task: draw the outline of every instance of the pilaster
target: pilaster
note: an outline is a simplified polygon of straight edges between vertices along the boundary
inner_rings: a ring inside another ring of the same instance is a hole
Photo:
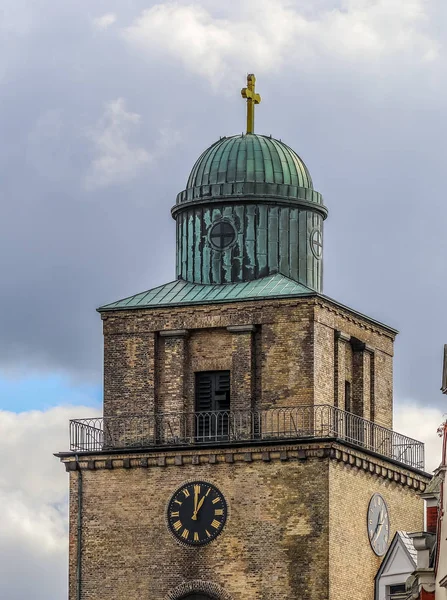
[[[182,330],[164,330],[159,332],[160,338],[160,351],[159,355],[160,373],[160,389],[159,402],[157,407],[157,411],[162,413],[167,412],[192,411],[194,407],[186,406],[185,379],[187,364],[187,346],[188,330],[180,329]]]
[[[240,410],[245,411],[253,408],[254,383],[255,362],[254,341],[254,333],[257,328],[253,325],[228,326],[227,329],[232,335],[232,385],[231,402],[232,410],[236,411]]]
[[[142,331],[140,332],[126,332],[108,333],[104,335],[104,417],[112,417],[138,414],[144,416],[153,416],[155,409],[155,382],[156,336],[153,331]]]

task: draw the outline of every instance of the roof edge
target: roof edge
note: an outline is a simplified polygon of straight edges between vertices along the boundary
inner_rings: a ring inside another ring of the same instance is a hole
[[[107,312],[145,310],[151,310],[159,308],[173,307],[206,305],[213,304],[226,304],[236,302],[253,302],[266,299],[260,296],[256,297],[238,298],[229,298],[192,301],[175,304],[176,303],[161,303],[151,306],[125,306],[117,307],[112,305],[132,298],[135,294],[113,302],[97,307],[96,311],[101,314]],[[295,298],[304,298],[315,297],[327,302],[337,307],[347,311],[389,332],[394,336],[398,335],[399,331],[386,324],[379,321],[365,314],[339,302],[330,297],[309,288],[303,284],[296,282],[308,290],[300,293],[281,294],[268,296],[268,300],[285,300]],[[182,280],[175,280],[140,293],[143,294],[164,287],[164,285],[174,284]],[[236,285],[233,283],[219,284],[222,286],[231,286]],[[295,281],[286,276],[282,276],[286,278]],[[195,284],[198,285],[208,285],[206,284]],[[185,281],[185,284],[189,283]]]
[[[366,315],[342,303],[337,301],[330,297],[320,293],[317,293],[318,297],[338,307],[348,311],[372,323],[385,329],[394,335],[394,336],[399,334],[399,331],[384,323]]]
[[[200,287],[214,287],[218,285],[220,288],[231,287],[240,284],[247,284],[281,275],[283,278],[295,283],[304,289],[304,292],[284,294],[275,294],[268,296],[253,296],[245,298],[228,298],[217,299],[215,298],[184,302],[174,303],[161,302],[155,305],[127,306],[113,306],[118,303],[132,299],[134,296],[146,294],[171,284],[183,283],[186,285],[193,283],[180,279],[175,280],[140,293],[131,295],[113,302],[101,306],[95,309],[98,313],[131,310],[144,310],[178,306],[183,306],[211,304],[224,304],[236,302],[263,300],[266,298],[273,299],[284,299],[298,297],[309,297],[318,295],[318,293],[305,285],[280,273],[275,274],[277,275],[272,274],[260,279],[247,282],[234,282],[219,284],[204,284],[196,283],[192,285]]]

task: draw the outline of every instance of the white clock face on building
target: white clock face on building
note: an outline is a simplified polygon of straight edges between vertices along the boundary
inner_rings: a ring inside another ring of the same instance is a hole
[[[371,546],[376,555],[381,556],[385,553],[388,546],[390,530],[390,524],[388,508],[383,498],[380,494],[376,493],[371,497],[368,508],[367,517],[368,536]]]

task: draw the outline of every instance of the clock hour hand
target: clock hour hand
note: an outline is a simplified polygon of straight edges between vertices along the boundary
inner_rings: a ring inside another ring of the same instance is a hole
[[[205,496],[203,496],[199,502],[197,507],[196,514],[198,513],[204,502],[205,498]]]

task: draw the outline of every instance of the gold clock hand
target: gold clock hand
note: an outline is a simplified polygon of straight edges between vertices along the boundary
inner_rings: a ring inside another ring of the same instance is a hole
[[[192,517],[192,520],[197,520],[197,515],[204,502],[205,498],[205,496],[203,496],[198,503],[195,509]]]
[[[198,498],[199,494],[199,490],[198,486],[194,486],[194,506],[192,518],[194,520],[196,520],[197,516],[196,517],[197,512]]]
[[[205,498],[205,496],[203,496],[199,502],[197,507],[196,514],[198,513],[204,502]]]

